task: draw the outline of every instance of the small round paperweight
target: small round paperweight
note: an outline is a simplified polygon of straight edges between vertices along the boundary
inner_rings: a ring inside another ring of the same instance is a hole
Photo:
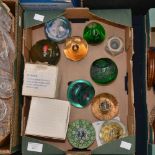
[[[76,61],[78,61],[82,59],[87,55],[88,49],[88,45],[86,41],[82,38],[78,36],[73,36],[75,37],[71,37],[66,40],[64,51],[66,57],[71,60]]]
[[[104,41],[106,33],[104,28],[100,23],[94,22],[92,22],[87,25],[86,26],[84,29],[83,33],[83,37],[87,42],[89,44],[95,45],[100,43]]]
[[[99,135],[100,139],[103,144],[106,143],[116,140],[120,138],[126,137],[128,135],[126,127],[121,122],[117,120],[112,120],[104,122],[100,130],[100,134]]]
[[[115,80],[117,76],[118,72],[118,69],[115,63],[115,62],[108,58],[102,58],[95,60],[92,64],[90,70],[90,75],[94,82],[98,83],[99,84],[108,84]]]
[[[107,44],[105,50],[110,54],[114,56],[115,56],[123,52],[124,50],[124,46],[123,42],[121,38],[116,36],[113,36],[108,39]]]
[[[52,41],[48,39],[44,39],[46,40],[42,40],[38,41],[35,45],[34,44],[30,51],[30,57],[33,62],[42,62],[46,63],[45,62],[51,65],[55,65],[59,62],[60,56],[60,51],[58,45]]]
[[[117,101],[115,97],[112,95],[108,93],[103,93],[101,94],[100,94],[94,97],[92,101],[91,100],[92,105],[91,103],[92,107],[92,112],[96,118],[98,118],[100,120],[108,120],[112,119],[118,115],[119,110],[119,106]]]
[[[78,108],[83,108],[88,105],[93,98],[95,94],[95,92],[94,88],[90,82],[85,80],[76,80],[72,82],[71,83],[68,87],[67,94],[68,101],[72,104],[70,105],[72,105]]]
[[[86,120],[77,120],[69,124],[67,135],[68,140],[71,145],[75,148],[82,149],[88,148],[91,144],[92,145],[95,140],[95,130],[91,122],[90,122]]]
[[[55,42],[60,43],[62,42],[71,35],[71,27],[70,23],[67,18],[63,17],[60,17],[53,19],[49,21],[46,23],[45,24],[45,33],[47,37],[48,38]]]

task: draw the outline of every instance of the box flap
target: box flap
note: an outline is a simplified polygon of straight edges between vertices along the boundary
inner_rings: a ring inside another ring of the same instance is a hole
[[[22,139],[22,154],[27,155],[38,155],[38,152],[41,155],[64,155],[65,153],[65,152],[49,144],[43,142],[43,141],[35,139],[36,138],[26,137],[28,136],[23,136]],[[40,150],[36,148],[34,148],[28,149],[28,145],[31,144],[35,144],[42,145],[42,149]],[[28,150],[32,150],[33,151],[28,151]]]
[[[154,155],[155,153],[155,144],[148,144],[148,155]]]
[[[27,28],[41,24],[46,22],[53,18],[55,18],[60,15],[63,14],[64,11],[56,10],[48,11],[50,10],[37,10],[39,11],[35,10],[25,10],[24,13],[24,28]],[[36,14],[37,14],[44,18],[43,21],[41,21],[38,19],[39,20],[34,19],[34,18]]]
[[[24,13],[24,28],[27,28],[41,24],[46,22],[53,18],[54,18],[63,14],[63,11],[53,10],[52,12],[47,10],[26,10]],[[96,15],[103,18],[113,22],[127,26],[131,26],[132,24],[131,10],[129,9],[120,9],[114,10],[116,9],[112,9],[110,10],[93,10],[89,11]],[[41,15],[42,18],[45,18],[42,21],[36,20],[34,18],[35,14]]]
[[[92,154],[102,154],[102,155],[104,154],[109,155],[113,154],[118,155],[129,154],[135,154],[135,137],[133,136],[129,136],[112,142],[110,143],[105,144],[92,151]],[[132,146],[128,148],[128,145],[130,145]],[[117,154],[116,153],[117,151]]]
[[[155,8],[153,8],[149,10],[149,11],[150,25],[151,27],[155,27]]]
[[[113,22],[118,23],[122,25],[129,26],[131,27],[132,25],[132,14],[130,9],[109,9],[111,10],[107,9],[103,9],[105,10],[92,10],[90,11],[98,16]]]

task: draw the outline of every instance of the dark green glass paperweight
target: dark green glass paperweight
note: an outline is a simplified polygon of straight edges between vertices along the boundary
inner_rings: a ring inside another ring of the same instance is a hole
[[[68,88],[67,93],[67,97],[69,102],[74,106],[80,108],[82,108],[89,104],[93,97],[94,97],[95,93],[94,87],[92,85],[89,81],[83,80],[78,80],[71,82],[71,83]]]
[[[103,41],[104,41],[106,33],[105,34],[105,30],[104,27],[100,24],[96,22],[92,22],[88,24],[85,28],[83,32],[83,37],[87,42],[89,44],[95,45],[101,43]]]
[[[117,76],[118,72],[118,69],[115,63],[115,62],[108,58],[102,58],[95,60],[92,64],[90,69],[90,73],[91,77],[94,81],[95,82],[99,84],[108,84],[115,80]]]
[[[54,42],[48,39],[46,39],[38,41],[35,45],[34,44],[30,51],[30,57],[33,62],[45,62],[51,65],[55,65],[59,62],[60,56],[60,51],[58,45]]]

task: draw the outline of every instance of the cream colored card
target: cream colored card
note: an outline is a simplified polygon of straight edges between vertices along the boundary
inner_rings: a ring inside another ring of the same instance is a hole
[[[51,66],[39,64],[31,64],[27,63],[25,64],[24,75],[24,79],[23,84],[22,95],[29,96],[46,97],[51,98],[55,98],[57,95],[57,88],[59,84],[58,76],[58,67],[56,66]]]
[[[64,101],[55,99],[51,99],[43,98],[32,97],[30,109],[29,113],[28,120],[25,133],[27,135],[32,135],[42,137],[48,137],[56,139],[63,139],[63,141],[66,137],[67,130],[69,121],[70,109],[70,105],[68,101]]]

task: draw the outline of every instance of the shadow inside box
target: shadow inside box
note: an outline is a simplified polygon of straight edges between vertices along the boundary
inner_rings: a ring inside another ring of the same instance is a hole
[[[13,154],[11,155],[22,155],[22,153],[21,152],[17,152]]]
[[[70,150],[68,151],[76,151],[74,152],[78,151],[83,152],[90,151],[92,150],[86,149],[88,148],[84,149],[73,148]]]

